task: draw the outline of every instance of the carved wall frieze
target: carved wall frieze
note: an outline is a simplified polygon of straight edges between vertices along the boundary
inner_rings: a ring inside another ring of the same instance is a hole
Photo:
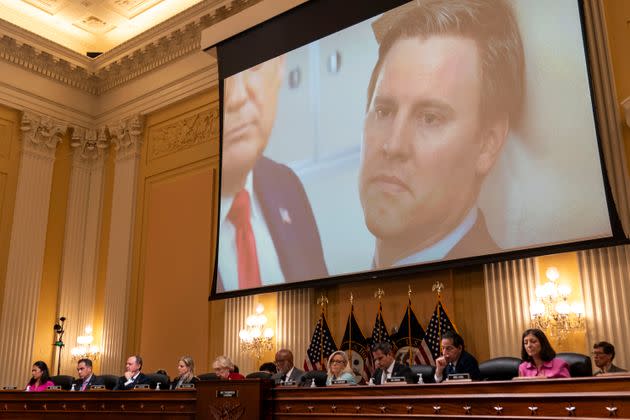
[[[173,30],[171,20],[183,19],[181,16],[176,16],[149,30],[154,36],[139,47],[133,40],[121,45],[130,48],[127,53],[121,54],[120,47],[105,53],[96,60],[86,58],[79,60],[80,64],[72,64],[65,60],[47,52],[40,51],[37,46],[18,41],[9,34],[4,34],[0,39],[0,59],[61,83],[97,96],[120,86],[183,57],[200,51],[201,31],[263,0],[233,0],[228,4],[217,7],[209,13],[201,15],[197,14],[188,24]],[[121,57],[113,62],[107,56]],[[30,38],[36,40],[41,38],[34,34]],[[41,43],[51,43],[43,38]],[[163,32],[169,28],[171,32]]]
[[[25,112],[22,117],[20,129],[22,134],[22,146],[24,151],[46,159],[54,159],[56,147],[61,141],[67,130],[67,124],[54,120],[48,116],[33,114],[35,113]]]
[[[151,141],[149,145],[148,158],[150,160],[156,159],[212,140],[218,138],[219,132],[219,118],[218,107],[214,107],[191,116],[187,116],[168,125],[155,127],[150,135]]]
[[[111,140],[111,142],[117,152],[116,157],[117,160],[122,160],[139,154],[142,143],[143,121],[142,116],[137,115],[121,121],[114,126],[107,127]]]

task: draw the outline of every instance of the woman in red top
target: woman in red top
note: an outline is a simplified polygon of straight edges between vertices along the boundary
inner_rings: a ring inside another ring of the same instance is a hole
[[[54,383],[50,379],[49,371],[47,366],[45,362],[41,361],[37,361],[33,364],[32,371],[32,377],[28,383],[26,389],[31,392],[38,392],[45,391],[50,386],[54,386]]]
[[[213,368],[215,372],[220,379],[230,380],[235,379],[245,379],[243,375],[234,372],[234,365],[232,361],[226,356],[218,356],[213,363]]]

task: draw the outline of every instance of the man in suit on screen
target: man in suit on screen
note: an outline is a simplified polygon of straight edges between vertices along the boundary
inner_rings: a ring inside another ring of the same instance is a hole
[[[497,160],[510,128],[519,120],[524,86],[524,53],[515,15],[509,4],[503,0],[418,0],[386,13],[372,25],[379,45],[379,55],[369,83],[359,179],[359,191],[366,225],[377,240],[373,266],[380,268],[500,252],[499,248],[491,236],[477,202],[483,180]]]
[[[221,188],[218,276],[217,292],[254,288],[273,284],[326,277],[327,273],[319,233],[309,201],[301,182],[292,170],[263,156],[271,134],[276,114],[278,94],[283,78],[285,57],[281,56],[229,77],[225,80]]]

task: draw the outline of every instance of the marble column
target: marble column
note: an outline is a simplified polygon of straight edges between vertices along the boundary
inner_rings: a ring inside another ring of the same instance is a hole
[[[12,227],[2,313],[0,319],[0,385],[10,385],[23,386],[30,370],[38,303],[42,274],[54,161],[57,144],[61,141],[67,129],[66,125],[48,117],[26,112],[21,119],[21,157]]]
[[[61,271],[58,316],[66,316],[65,333],[66,351],[62,352],[61,367],[61,374],[74,375],[75,364],[69,351],[77,344],[77,337],[84,334],[85,327],[93,325],[96,286],[98,271],[98,258],[100,239],[103,192],[104,188],[103,172],[107,141],[104,128],[99,130],[74,127],[71,145],[74,149],[69,189]]]
[[[137,183],[142,141],[142,121],[139,115],[108,129],[116,152],[109,238],[107,257],[107,270],[105,290],[103,332],[101,372],[113,374],[124,370],[125,344],[127,334],[129,293],[131,280],[134,225],[136,210],[136,201]]]

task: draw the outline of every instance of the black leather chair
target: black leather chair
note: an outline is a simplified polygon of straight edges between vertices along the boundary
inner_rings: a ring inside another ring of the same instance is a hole
[[[511,380],[519,375],[518,368],[522,361],[521,359],[513,357],[499,357],[490,359],[479,364],[482,380],[487,381],[492,381]]]
[[[102,378],[106,389],[109,390],[113,390],[115,387],[117,383],[119,377],[115,375],[107,374],[103,375],[98,376]]]
[[[168,390],[169,388],[169,383],[170,383],[169,379],[166,375],[155,373],[149,373],[144,375],[149,379],[149,385],[151,389],[156,389],[157,385],[157,383],[160,383],[160,389],[163,390]]]
[[[302,376],[298,385],[305,387],[310,387],[314,378],[316,387],[326,387],[327,373],[322,371],[308,371]]]
[[[246,379],[250,379],[254,378],[255,379],[259,378],[262,379],[270,379],[272,375],[271,373],[262,371],[256,371],[258,372],[253,372],[246,375]]]
[[[435,367],[428,365],[413,365],[409,367],[413,373],[413,378],[416,384],[418,381],[418,374],[422,374],[423,382],[426,383],[434,383],[435,381],[434,377],[435,371]]]
[[[557,353],[556,357],[558,357],[564,360],[568,363],[571,377],[587,377],[592,376],[593,371],[592,366],[591,358],[589,356],[577,353],[566,352],[562,353]]]
[[[215,380],[219,380],[219,378],[216,373],[210,372],[212,373],[206,373],[198,375],[199,379],[202,381],[208,381]]]
[[[72,386],[74,379],[72,376],[66,375],[55,375],[57,376],[52,376],[50,379],[55,385],[60,386],[64,390],[70,390]]]

